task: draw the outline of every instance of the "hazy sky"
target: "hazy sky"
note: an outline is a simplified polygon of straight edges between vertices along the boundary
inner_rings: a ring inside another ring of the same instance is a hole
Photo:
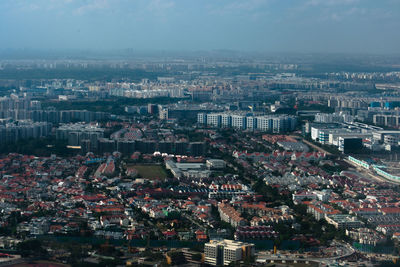
[[[63,50],[61,49],[91,49],[95,50],[132,48],[136,50],[201,50],[224,49],[269,52],[337,52],[400,53],[400,0],[0,0],[0,49],[17,48]]]

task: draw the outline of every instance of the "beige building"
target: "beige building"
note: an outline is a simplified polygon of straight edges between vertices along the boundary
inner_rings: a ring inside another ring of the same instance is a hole
[[[334,225],[336,229],[351,229],[363,227],[364,223],[353,216],[345,214],[336,214],[332,215],[329,215],[325,217],[326,221],[330,224]]]
[[[228,265],[233,262],[243,261],[247,258],[254,256],[255,248],[254,244],[247,243],[236,241],[224,239],[225,240],[212,240],[208,243],[205,244],[204,252],[205,256],[205,263],[215,266],[220,265]]]

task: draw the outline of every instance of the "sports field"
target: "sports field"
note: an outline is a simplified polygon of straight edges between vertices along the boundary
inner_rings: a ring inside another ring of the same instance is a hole
[[[162,179],[167,178],[167,174],[163,168],[159,165],[137,165],[134,164],[126,166],[130,168],[135,168],[138,172],[140,176],[140,177],[148,179]]]

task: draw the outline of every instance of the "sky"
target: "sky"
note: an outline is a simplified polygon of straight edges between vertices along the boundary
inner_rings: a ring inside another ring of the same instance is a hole
[[[400,53],[400,0],[0,0],[0,49],[76,50],[90,50],[94,51],[128,49],[143,51],[157,50],[168,51],[228,50],[260,52],[341,53],[360,53],[383,54]]]

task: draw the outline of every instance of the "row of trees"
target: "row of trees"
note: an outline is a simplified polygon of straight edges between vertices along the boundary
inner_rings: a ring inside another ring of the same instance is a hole
[[[66,148],[67,144],[67,140],[57,140],[54,138],[48,137],[50,138],[31,139],[27,139],[19,140],[13,143],[7,143],[0,145],[0,153],[4,155],[10,153],[17,153],[29,155],[44,156],[50,156],[51,154],[55,154],[61,156],[69,156],[74,155],[77,151],[70,149]]]

